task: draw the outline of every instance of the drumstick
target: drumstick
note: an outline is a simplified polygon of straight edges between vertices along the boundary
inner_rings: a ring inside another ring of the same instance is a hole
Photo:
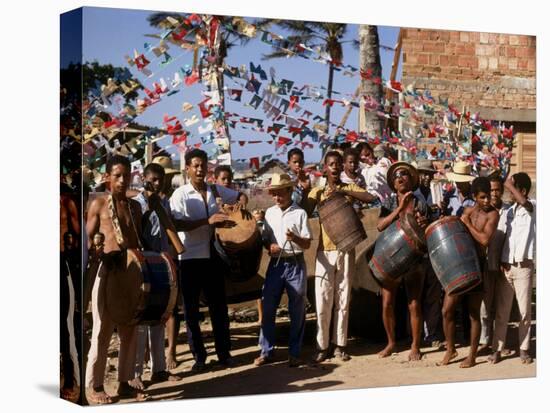
[[[185,248],[181,242],[176,229],[171,219],[162,205],[157,204],[153,206],[153,209],[156,213],[162,226],[165,230],[169,240],[175,249],[177,254],[181,254],[185,252]]]

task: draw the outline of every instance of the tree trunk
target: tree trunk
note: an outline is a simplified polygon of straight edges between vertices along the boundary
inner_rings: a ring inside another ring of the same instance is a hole
[[[333,83],[334,70],[334,66],[331,62],[329,65],[329,73],[327,91],[327,99],[331,99],[332,95]],[[329,134],[330,126],[330,119],[331,105],[327,103],[325,112],[326,124],[326,133]]]
[[[382,76],[382,71],[379,52],[379,40],[377,26],[367,25],[360,25],[359,31],[360,51],[360,69],[365,72],[371,72],[371,79],[365,79],[361,78],[361,96],[370,96],[378,102],[383,102],[383,91],[382,84],[377,84],[371,80]],[[365,132],[372,138],[382,135],[383,121],[377,114],[376,111],[366,111],[364,105],[362,104],[359,111],[359,128],[360,132]],[[378,109],[382,109],[381,105]]]

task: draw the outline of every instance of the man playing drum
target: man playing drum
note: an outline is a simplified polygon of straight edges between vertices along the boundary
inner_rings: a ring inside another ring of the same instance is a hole
[[[397,162],[388,169],[387,176],[388,184],[394,192],[383,202],[377,227],[378,231],[382,232],[396,220],[407,214],[414,215],[420,228],[425,228],[428,223],[428,212],[426,204],[412,192],[418,187],[418,172],[413,166],[405,162]],[[423,266],[419,265],[403,276],[407,294],[412,336],[411,350],[408,357],[410,361],[420,360],[422,356],[420,351],[422,324],[422,314],[420,300],[422,292],[425,274],[422,270]],[[390,287],[382,287],[382,312],[383,322],[388,341],[386,347],[378,353],[379,357],[386,357],[391,355],[395,346],[395,315],[394,311],[398,285]]]
[[[227,366],[231,364],[229,322],[226,300],[224,273],[227,269],[213,248],[212,243],[215,225],[223,225],[228,219],[228,215],[220,211],[220,203],[235,204],[240,192],[218,185],[207,185],[205,181],[208,165],[207,153],[195,148],[185,154],[185,164],[189,182],[175,190],[170,200],[170,207],[179,236],[186,250],[179,258],[181,289],[183,296],[185,320],[190,348],[195,360],[192,371],[198,372],[206,368],[206,351],[203,341],[199,321],[200,294],[202,290],[208,303],[214,335],[216,353],[220,364]]]
[[[164,185],[165,172],[163,167],[155,162],[145,166],[143,179],[144,183],[144,191],[139,193],[134,199],[139,202],[143,216],[142,225],[142,237],[146,250],[158,252],[169,252],[168,238],[165,231],[155,210],[156,207],[164,208],[169,212],[169,206],[167,198],[161,198],[159,194]],[[165,326],[163,322],[156,325],[139,325],[137,336],[137,354],[135,372],[135,379],[129,384],[139,389],[143,389],[144,387],[141,377],[143,370],[146,342],[148,338],[151,356],[152,368],[151,382],[155,383],[163,381],[176,381],[180,377],[168,374],[164,351]],[[161,203],[157,207],[155,203]]]
[[[329,357],[329,346],[331,342],[335,347],[333,355],[346,362],[351,357],[344,351],[347,343],[348,312],[351,294],[351,287],[352,271],[355,265],[355,253],[354,249],[348,252],[339,251],[334,243],[328,236],[324,227],[325,224],[320,224],[320,239],[317,253],[315,275],[315,289],[317,320],[317,344],[318,352],[313,361],[320,363]],[[317,205],[326,199],[334,192],[340,192],[347,196],[367,204],[376,198],[363,189],[354,184],[343,184],[340,178],[343,168],[343,157],[338,151],[330,151],[325,155],[324,166],[328,185],[312,189],[302,204],[307,212],[311,214]],[[333,326],[333,338],[329,337],[331,322]]]
[[[96,274],[91,274],[92,279],[88,279],[88,288],[93,287],[91,295],[93,323],[91,345],[88,355],[85,383],[87,400],[92,404],[104,404],[111,403],[112,399],[104,390],[104,380],[108,349],[115,326],[115,322],[110,317],[105,307],[105,284],[110,270],[125,261],[125,251],[129,248],[139,248],[141,244],[139,237],[141,226],[141,209],[139,203],[125,196],[130,182],[130,161],[121,155],[114,155],[107,161],[105,179],[110,188],[110,194],[96,197],[92,202],[88,211],[86,228],[88,236],[88,247],[92,246],[94,236],[98,231],[105,235],[103,253],[99,258]],[[134,367],[136,356],[136,325],[116,325],[120,341],[118,364],[118,396],[143,398],[144,394],[130,386],[129,382],[134,378]],[[84,303],[85,309],[88,303]]]
[[[498,224],[499,214],[495,207],[491,205],[491,186],[488,178],[478,177],[472,181],[471,190],[475,203],[473,207],[466,207],[460,219],[467,228],[475,241],[482,271],[486,268],[486,250]],[[477,287],[463,294],[468,301],[468,311],[471,323],[470,334],[470,352],[466,359],[460,364],[461,368],[473,367],[476,363],[477,348],[479,344],[481,330],[480,309],[483,296],[483,285],[479,283]],[[463,295],[450,295],[446,291],[443,306],[443,323],[447,349],[443,359],[438,365],[446,365],[458,355],[455,349],[455,308]]]

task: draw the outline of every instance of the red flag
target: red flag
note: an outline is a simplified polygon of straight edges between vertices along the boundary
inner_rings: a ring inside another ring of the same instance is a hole
[[[259,157],[252,157],[254,158],[250,158],[250,168],[260,169],[259,168]]]

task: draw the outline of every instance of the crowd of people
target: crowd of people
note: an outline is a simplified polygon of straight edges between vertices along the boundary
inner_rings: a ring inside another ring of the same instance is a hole
[[[417,163],[395,162],[383,148],[373,148],[365,141],[354,147],[330,148],[322,159],[324,179],[315,187],[304,169],[304,156],[300,148],[288,151],[288,173],[274,174],[266,190],[273,198],[273,205],[264,211],[253,211],[261,230],[262,242],[270,257],[259,302],[259,355],[252,361],[256,367],[275,361],[276,341],[276,311],[283,293],[287,293],[290,324],[287,362],[290,367],[321,363],[332,357],[348,362],[351,358],[347,350],[351,282],[355,268],[355,251],[340,251],[321,223],[314,270],[317,331],[315,339],[316,352],[310,361],[302,358],[306,313],[307,274],[304,251],[315,246],[309,221],[319,204],[336,192],[343,194],[360,214],[364,207],[380,207],[377,231],[382,232],[406,214],[412,215],[422,230],[443,216],[457,216],[473,237],[484,280],[476,288],[460,295],[445,294],[426,253],[402,278],[406,289],[412,339],[409,361],[421,360],[423,342],[446,350],[439,365],[445,365],[458,356],[455,347],[456,309],[461,302],[471,351],[460,367],[475,367],[477,356],[486,355],[491,363],[499,363],[506,348],[506,335],[514,296],[520,306],[519,353],[521,362],[530,363],[531,298],[534,278],[536,202],[529,198],[531,180],[527,174],[519,172],[502,181],[497,172],[486,177],[474,177],[470,164],[457,161],[448,170],[424,159]],[[215,228],[226,224],[229,218],[222,205],[227,204],[246,208],[249,198],[232,187],[232,169],[219,166],[214,173],[215,183],[207,183],[208,167],[207,153],[193,148],[184,155],[187,182],[172,192],[162,165],[150,162],[143,170],[143,190],[130,192],[130,162],[124,156],[114,155],[107,161],[104,179],[108,191],[93,198],[85,208],[86,221],[81,231],[86,247],[83,309],[91,303],[92,333],[85,371],[85,395],[90,404],[112,403],[114,398],[105,391],[104,382],[109,345],[115,328],[119,338],[118,361],[118,396],[142,399],[148,396],[142,379],[146,342],[149,348],[153,383],[182,380],[169,371],[177,366],[175,345],[179,329],[178,307],[182,306],[189,347],[194,359],[192,373],[208,369],[206,351],[200,325],[201,295],[206,299],[213,330],[217,365],[229,367],[235,364],[231,354],[231,333],[225,294],[224,274],[229,270],[213,246]],[[105,281],[111,270],[125,260],[128,249],[140,249],[171,254],[177,266],[179,303],[172,314],[155,325],[122,325],[115,322],[105,308]],[[390,357],[396,346],[395,330],[397,286],[382,288],[382,317],[388,344],[378,353],[380,357]],[[185,251],[175,255],[157,211],[159,207],[169,213]],[[64,372],[67,388],[80,385],[73,365],[68,365]],[[434,178],[444,178],[453,185],[434,186]],[[512,204],[503,203],[504,189],[510,193]],[[165,337],[169,341],[165,356]]]

